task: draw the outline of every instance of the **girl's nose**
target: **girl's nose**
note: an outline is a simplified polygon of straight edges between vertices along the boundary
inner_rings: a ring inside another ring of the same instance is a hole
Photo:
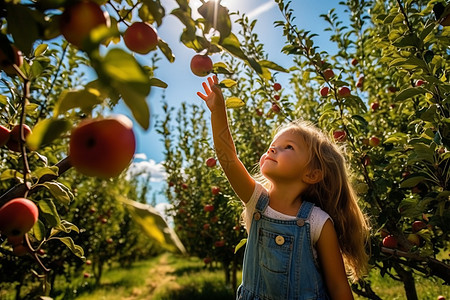
[[[268,153],[276,153],[276,149],[274,147],[270,147],[267,152]]]

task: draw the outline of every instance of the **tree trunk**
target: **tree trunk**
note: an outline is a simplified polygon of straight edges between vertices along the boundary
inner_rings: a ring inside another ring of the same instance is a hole
[[[403,282],[406,296],[407,300],[418,300],[417,291],[416,292],[415,282],[411,271],[406,271],[403,267],[396,263],[395,265],[394,263],[394,268],[397,273],[401,278]]]

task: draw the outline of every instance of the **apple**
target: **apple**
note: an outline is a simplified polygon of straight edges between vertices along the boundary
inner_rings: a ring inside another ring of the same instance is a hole
[[[350,96],[351,92],[349,88],[345,86],[338,88],[338,96],[342,97],[346,97]]]
[[[426,83],[424,80],[420,79],[419,79],[415,81],[415,86],[417,87],[422,85]]]
[[[219,194],[220,190],[220,188],[216,186],[213,186],[211,189],[212,194],[215,195]]]
[[[186,183],[182,183],[181,186],[183,189],[188,189],[188,185]]]
[[[215,167],[217,162],[215,158],[211,157],[206,160],[206,165],[210,168]]]
[[[277,83],[276,82],[273,86],[273,88],[275,91],[279,91],[282,87],[281,84]]]
[[[13,251],[12,251],[14,255],[19,256],[23,256],[27,254],[28,252],[28,251],[27,247],[22,244],[18,244],[20,245],[13,246]]]
[[[67,41],[74,45],[78,48],[82,49],[84,41],[89,37],[91,31],[100,25],[109,26],[109,15],[101,9],[100,5],[95,2],[83,0],[84,1],[76,2],[65,9],[61,16],[60,24],[59,24],[61,33]]]
[[[444,296],[440,295],[437,297],[437,300],[446,300],[446,298]],[[449,19],[449,24],[447,25],[450,25],[450,21]],[[447,18],[449,18],[448,16]]]
[[[264,113],[262,109],[258,108],[257,110],[256,108],[256,113],[258,116],[262,116]]]
[[[204,211],[206,212],[210,212],[214,211],[214,206],[211,204],[208,204],[204,205]]]
[[[407,239],[410,243],[416,246],[420,246],[421,241],[420,240],[420,236],[414,233],[410,233],[409,235],[408,233]]]
[[[38,219],[39,212],[37,207],[33,201],[23,198],[16,198],[3,205],[0,209],[0,232],[8,237],[21,236],[23,237],[34,225]]]
[[[374,111],[376,111],[379,107],[380,106],[379,102],[373,102],[371,105],[371,109]]]
[[[5,52],[0,49],[0,69],[5,71],[5,73],[11,76],[16,75],[16,71],[13,66],[14,63],[17,67],[21,67],[23,63],[23,55],[21,51],[17,49],[14,45],[10,45],[11,49],[10,53],[6,54]]]
[[[192,57],[190,64],[190,66],[192,73],[200,77],[202,77],[206,76],[211,73],[213,68],[213,64],[211,59],[210,57],[206,55],[197,54]]]
[[[111,244],[113,243],[113,239],[111,238],[107,238],[106,241],[106,243]]]
[[[346,132],[343,130],[335,130],[333,133],[334,140],[338,142],[342,142],[346,140]]]
[[[355,58],[354,57],[351,61],[351,64],[354,66],[358,65],[359,61]]]
[[[278,105],[279,104],[273,103],[271,107],[271,110],[276,113],[279,113],[281,109],[280,108]]]
[[[387,92],[394,93],[397,91],[396,87],[392,86],[390,86],[386,89],[389,91]]]
[[[216,248],[225,246],[225,240],[218,240],[220,241],[216,241],[214,244],[214,245]]]
[[[421,221],[414,221],[412,224],[412,230],[413,232],[417,232],[423,229],[427,228],[427,224],[425,222]]]
[[[377,147],[379,145],[380,141],[380,139],[378,137],[374,136],[373,136],[369,138],[369,145],[372,147]]]
[[[87,259],[85,263],[87,264],[85,265],[91,265],[92,263],[92,261],[88,259],[88,261]]]
[[[102,224],[106,224],[108,222],[107,218],[101,218],[100,221]]]
[[[357,86],[355,87],[362,88],[364,83],[365,78],[364,75],[361,75],[358,79],[356,85]]]
[[[46,252],[45,251],[45,250],[41,248],[37,250],[37,254],[41,256],[44,256]]]
[[[203,229],[205,230],[209,230],[210,228],[210,224],[206,223],[203,225]]]
[[[329,92],[329,87],[325,86],[321,88],[320,91],[320,95],[323,97],[327,97]]]
[[[124,115],[118,115],[105,118],[89,119],[81,122],[72,132],[69,145],[69,154],[70,160],[74,168],[81,173],[88,176],[96,176],[102,178],[116,177],[128,166],[132,159],[135,152],[136,146],[135,136],[132,127],[132,121]]]
[[[211,263],[212,261],[213,260],[209,257],[205,257],[203,260],[204,263],[207,264]]]
[[[83,275],[84,278],[89,278],[91,276],[90,273],[85,272]]]
[[[136,22],[129,26],[126,30],[123,36],[124,41],[129,50],[133,51],[140,54],[146,54],[155,49],[158,43],[158,36],[156,31],[150,24],[143,22]]]
[[[219,217],[218,216],[214,216],[210,218],[210,222],[213,223],[217,223],[219,221]]]
[[[1,125],[0,126],[0,147],[3,147],[8,142],[10,135],[10,130],[7,128]]]
[[[280,95],[274,95],[274,99],[278,101],[279,99],[280,101]]]
[[[323,75],[326,81],[327,81],[334,76],[334,73],[332,69],[326,69],[323,73]]]
[[[20,146],[20,142],[19,142],[21,139],[20,134],[21,126],[19,125],[15,125],[10,132],[9,140],[7,141],[6,146],[12,151],[19,152],[21,151]],[[22,125],[23,131],[23,135],[24,139],[22,141],[24,144],[26,138],[31,132],[31,130],[29,126],[25,124]]]
[[[398,244],[397,238],[396,237],[392,235],[389,235],[385,237],[382,242],[383,246],[387,247],[388,248],[397,248]]]

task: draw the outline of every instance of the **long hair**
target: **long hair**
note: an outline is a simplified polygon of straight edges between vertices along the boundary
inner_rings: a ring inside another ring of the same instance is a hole
[[[367,272],[368,256],[366,249],[366,245],[369,235],[369,224],[367,219],[358,205],[357,197],[350,181],[348,167],[345,158],[341,149],[326,135],[315,126],[308,122],[298,120],[281,127],[277,131],[278,134],[286,130],[292,130],[300,135],[309,149],[309,155],[308,166],[311,170],[318,169],[322,171],[322,180],[317,183],[310,185],[301,195],[302,199],[312,202],[330,215],[334,223],[341,251],[348,274],[352,280],[356,281],[362,277]],[[261,173],[254,178],[260,181],[266,188],[270,188],[270,182],[264,180]]]

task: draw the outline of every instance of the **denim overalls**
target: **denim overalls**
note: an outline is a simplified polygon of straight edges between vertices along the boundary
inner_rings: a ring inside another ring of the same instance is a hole
[[[237,300],[267,300],[308,299],[329,299],[325,287],[323,279],[315,262],[311,248],[310,225],[308,219],[315,204],[305,201],[303,202],[295,220],[287,221],[268,218],[261,213],[268,207],[269,199],[267,194],[263,193],[258,200],[251,225],[244,257],[242,284],[238,287]]]

